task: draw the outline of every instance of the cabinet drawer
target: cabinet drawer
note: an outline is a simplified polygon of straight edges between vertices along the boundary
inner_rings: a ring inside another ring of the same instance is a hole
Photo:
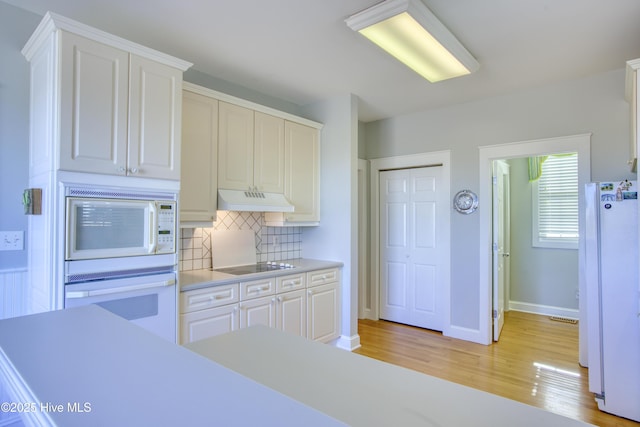
[[[335,282],[339,280],[339,271],[336,267],[331,269],[328,269],[309,272],[307,274],[307,286],[312,287],[322,285],[328,283]]]
[[[181,293],[181,313],[187,313],[224,305],[234,303],[239,301],[238,288],[239,284],[234,284],[217,286],[185,292]]]
[[[306,285],[306,278],[305,273],[300,273],[291,275],[276,277],[276,292],[279,293],[287,292],[300,289],[304,289]]]
[[[240,299],[245,300],[275,294],[275,277],[240,283]]]

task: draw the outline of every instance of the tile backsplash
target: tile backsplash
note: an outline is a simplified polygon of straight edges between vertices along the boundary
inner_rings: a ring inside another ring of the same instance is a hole
[[[212,228],[182,228],[180,239],[180,271],[187,271],[212,267],[211,238],[213,230],[253,230],[256,235],[256,258],[258,262],[286,260],[301,258],[301,227],[272,227],[264,226],[264,217],[262,213],[254,212],[217,211],[217,219]]]

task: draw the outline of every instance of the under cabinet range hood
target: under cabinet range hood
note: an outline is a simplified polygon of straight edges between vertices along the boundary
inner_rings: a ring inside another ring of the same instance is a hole
[[[218,189],[218,210],[237,211],[264,212],[294,212],[294,206],[288,201],[284,195],[276,193],[270,193],[255,191],[244,191],[238,190]]]

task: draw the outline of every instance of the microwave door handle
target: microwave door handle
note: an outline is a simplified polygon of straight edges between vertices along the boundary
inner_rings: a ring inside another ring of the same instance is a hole
[[[151,254],[155,253],[157,249],[158,239],[158,233],[157,229],[158,219],[158,215],[157,208],[155,202],[151,202],[149,205],[149,248],[148,253]]]
[[[171,279],[165,281],[148,283],[104,289],[66,292],[65,297],[74,299],[108,295],[119,293],[136,291],[141,290],[175,285],[175,279]]]

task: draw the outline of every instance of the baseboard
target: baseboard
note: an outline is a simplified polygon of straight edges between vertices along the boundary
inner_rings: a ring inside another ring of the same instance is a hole
[[[343,335],[331,343],[336,347],[344,350],[351,351],[355,350],[361,347],[360,336],[356,335],[349,337]]]
[[[529,303],[514,301],[509,301],[509,310],[518,311],[549,316],[554,316],[572,319],[579,319],[579,309],[574,309]]]

